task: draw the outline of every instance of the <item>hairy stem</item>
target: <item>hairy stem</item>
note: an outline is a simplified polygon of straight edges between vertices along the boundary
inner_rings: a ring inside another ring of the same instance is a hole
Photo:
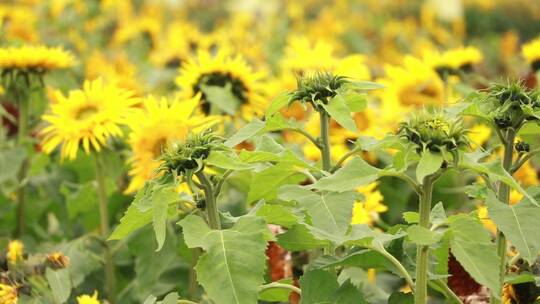
[[[97,152],[95,154],[95,165],[98,197],[99,201],[100,223],[100,229],[101,235],[104,240],[108,237],[110,229],[109,224],[108,203],[106,193],[105,176],[103,159],[101,153]],[[112,304],[116,304],[116,283],[114,263],[109,244],[105,240],[104,245],[105,275],[106,290],[109,302]]]
[[[205,196],[206,207],[206,211],[210,228],[213,229],[217,229],[217,230],[221,229],[221,224],[219,219],[219,215],[217,206],[212,183],[208,179],[205,174],[201,170],[195,174],[201,183]]]
[[[427,303],[427,287],[428,279],[427,275],[428,271],[429,246],[421,245],[417,245],[417,264],[416,273],[415,304],[423,304]],[[434,179],[432,174],[424,178],[422,188],[422,194],[420,197],[419,216],[420,214],[419,225],[422,227],[429,229],[432,194]]]
[[[323,110],[319,111],[320,117],[320,137],[321,143],[322,165],[322,169],[325,171],[330,171],[331,167],[331,162],[330,149],[331,147],[329,141],[329,124],[330,118],[328,114]]]
[[[373,249],[380,253],[388,259],[396,268],[400,273],[410,287],[413,291],[414,293],[415,288],[415,284],[412,279],[410,275],[403,265],[381,245],[377,246],[372,247],[372,250]]]

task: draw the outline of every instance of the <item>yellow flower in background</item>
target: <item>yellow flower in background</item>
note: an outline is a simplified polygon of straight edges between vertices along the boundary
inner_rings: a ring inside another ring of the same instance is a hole
[[[18,302],[18,297],[17,290],[15,287],[8,285],[0,283],[0,303],[5,304],[17,304]]]
[[[22,40],[31,43],[35,43],[39,40],[35,25],[37,21],[37,17],[33,9],[28,6],[14,4],[0,4],[0,26],[2,29],[2,35],[5,40]]]
[[[380,91],[381,105],[381,111],[385,116],[385,120],[389,122],[398,122],[403,113],[414,108],[421,108],[427,106],[441,106],[444,102],[444,86],[442,81],[434,69],[427,63],[417,58],[410,56],[405,56],[402,66],[385,65],[385,77],[376,81],[386,86],[386,89]]]
[[[24,244],[21,241],[17,240],[13,240],[8,243],[6,257],[9,262],[14,264],[23,259],[24,248]]]
[[[157,66],[178,67],[189,58],[191,52],[197,49],[209,49],[211,39],[207,36],[202,34],[196,26],[184,20],[178,20],[171,23],[167,28],[164,34],[159,39],[156,45],[150,54],[150,61]]]
[[[204,114],[219,114],[226,113],[233,116],[238,112],[240,117],[249,120],[253,117],[262,114],[266,108],[267,100],[263,94],[263,90],[261,82],[263,75],[254,71],[240,55],[232,56],[229,51],[221,49],[214,55],[207,51],[199,51],[197,56],[189,59],[180,69],[180,75],[176,78],[176,82],[180,89],[180,96],[185,99],[189,99],[199,94],[202,96],[200,105],[201,109]],[[214,87],[219,87],[229,92],[230,98],[223,98],[222,91],[217,94],[213,93]]]
[[[68,68],[75,64],[75,57],[69,52],[60,47],[34,46],[26,46],[16,47],[12,46],[8,47],[0,48],[0,69],[9,70],[9,69],[28,70],[41,72],[50,70]]]
[[[97,291],[95,291],[92,296],[86,295],[82,295],[77,297],[77,304],[100,304],[100,302],[98,299],[98,295]]]
[[[538,179],[537,171],[532,165],[530,161],[522,165],[514,174],[515,179],[525,186],[529,186],[538,185],[539,180]]]
[[[129,193],[134,192],[143,187],[145,181],[153,177],[160,163],[157,159],[168,143],[175,140],[184,140],[188,133],[201,131],[210,127],[219,121],[219,116],[210,116],[196,115],[196,110],[200,102],[200,94],[184,102],[177,99],[170,99],[163,98],[159,100],[153,97],[146,98],[143,103],[144,108],[130,116],[127,123],[131,130],[128,136],[128,141],[134,154],[129,161],[131,168],[129,174],[132,178],[128,187],[124,192]]]
[[[436,71],[452,73],[459,70],[468,71],[475,65],[481,62],[483,58],[483,56],[479,49],[471,46],[467,47],[461,47],[447,50],[441,53],[432,51],[425,54],[425,59]]]
[[[372,225],[374,221],[377,221],[380,213],[384,213],[388,210],[387,206],[382,203],[384,199],[380,191],[376,190],[378,183],[375,182],[359,188],[358,187],[357,191],[364,195],[364,200],[355,202],[353,208],[353,214],[351,224],[367,224]]]
[[[105,84],[101,78],[93,81],[85,81],[83,89],[70,91],[68,96],[64,96],[61,92],[56,92],[57,102],[50,105],[50,111],[41,118],[49,124],[40,133],[44,136],[42,144],[44,153],[51,153],[57,146],[61,145],[61,158],[75,159],[80,145],[86,153],[90,153],[91,148],[99,152],[109,137],[119,137],[123,135],[120,125],[126,122],[126,116],[134,109],[133,107],[139,103],[138,99],[133,97],[133,93],[110,84]]]
[[[470,128],[470,129],[467,134],[470,141],[474,146],[474,147],[478,147],[482,146],[488,141],[491,136],[492,131],[490,127],[483,124],[477,124]]]
[[[115,85],[121,88],[130,90],[140,94],[145,90],[144,84],[140,83],[137,79],[137,66],[131,62],[126,54],[122,52],[117,52],[110,56],[107,56],[105,52],[93,51],[85,62],[86,79],[92,79],[103,78],[103,80],[112,85]]]
[[[504,284],[501,298],[502,302],[502,304],[511,304],[518,303],[517,300],[517,298],[513,285],[509,284]]]
[[[540,37],[530,41],[522,46],[522,54],[523,56],[531,66],[534,70],[536,70],[540,68]]]

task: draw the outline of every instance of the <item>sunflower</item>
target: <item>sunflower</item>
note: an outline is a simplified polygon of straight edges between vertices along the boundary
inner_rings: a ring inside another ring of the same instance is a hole
[[[130,193],[136,191],[142,187],[145,181],[152,178],[160,163],[157,159],[169,142],[177,140],[184,140],[189,132],[205,129],[216,123],[220,118],[216,116],[212,116],[194,115],[196,109],[200,102],[200,93],[193,98],[183,102],[178,99],[170,100],[163,98],[160,101],[153,97],[149,97],[144,100],[144,109],[138,111],[129,117],[128,124],[131,130],[128,136],[128,141],[133,152],[133,156],[129,161],[132,169],[128,172],[132,179],[128,187],[125,192]]]
[[[13,240],[8,243],[6,257],[9,262],[14,264],[23,259],[24,245],[21,241],[17,240]]]
[[[139,103],[138,99],[133,97],[133,93],[109,84],[105,84],[101,78],[92,81],[86,81],[82,90],[70,91],[69,95],[65,96],[60,92],[56,93],[57,102],[50,105],[50,113],[43,115],[43,120],[50,124],[40,132],[44,137],[42,144],[44,152],[51,153],[57,146],[62,145],[61,152],[62,159],[67,158],[75,160],[80,143],[86,153],[90,153],[91,147],[99,152],[105,144],[108,138],[123,135],[120,125],[125,123],[127,114],[134,110],[134,106]]]
[[[240,55],[234,56],[229,55],[229,51],[221,49],[214,55],[207,51],[200,50],[195,58],[191,58],[180,68],[180,74],[175,80],[180,89],[182,98],[189,99],[200,93],[202,97],[200,104],[202,112],[207,115],[225,113],[233,116],[239,113],[242,118],[249,120],[254,116],[262,114],[266,106],[266,101],[260,81],[263,74],[254,71]],[[215,90],[219,88],[220,92],[217,95]]]
[[[455,74],[459,71],[464,71],[466,72],[472,70],[473,66],[481,62],[483,58],[483,56],[480,50],[474,47],[468,46],[470,47],[461,47],[448,50],[442,53],[436,52],[430,52],[425,54],[425,59],[443,78],[445,74]]]
[[[98,294],[96,290],[92,296],[86,295],[82,295],[77,297],[77,304],[100,304],[100,302],[98,299]]]
[[[5,304],[17,304],[18,302],[17,290],[15,287],[8,285],[0,283],[0,303]]]
[[[539,37],[527,43],[522,46],[522,54],[523,56],[534,71],[540,69],[540,37]]]
[[[353,214],[351,224],[365,224],[372,225],[374,221],[377,221],[379,217],[379,214],[387,211],[388,207],[383,204],[383,197],[380,191],[376,190],[378,184],[375,182],[362,187],[357,188],[358,192],[364,195],[364,200],[355,202],[353,208]]]
[[[61,69],[70,67],[75,64],[75,57],[69,52],[60,47],[34,46],[25,46],[17,47],[11,46],[9,47],[0,48],[0,69],[5,70],[23,70],[31,72],[43,72],[56,69]]]
[[[402,113],[413,108],[420,108],[424,106],[435,105],[441,105],[444,101],[444,86],[442,81],[433,68],[425,62],[412,56],[405,56],[403,66],[399,66],[385,65],[385,77],[376,81],[386,86],[386,90],[381,90],[382,107],[383,113],[388,113],[390,120],[397,121]]]

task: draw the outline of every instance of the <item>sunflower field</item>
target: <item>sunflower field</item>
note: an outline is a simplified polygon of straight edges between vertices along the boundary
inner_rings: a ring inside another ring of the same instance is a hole
[[[0,0],[0,304],[285,304],[540,304],[540,1],[532,0]]]

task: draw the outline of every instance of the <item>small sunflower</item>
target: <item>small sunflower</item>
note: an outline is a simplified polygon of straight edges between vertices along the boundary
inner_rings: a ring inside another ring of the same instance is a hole
[[[34,46],[26,46],[16,47],[12,46],[8,47],[0,48],[0,69],[5,70],[22,70],[32,72],[45,72],[50,70],[68,68],[75,64],[75,57],[69,52],[60,47]]]
[[[445,75],[455,74],[460,71],[468,72],[472,70],[473,66],[481,62],[483,58],[483,56],[480,50],[474,47],[468,46],[470,47],[461,47],[448,50],[442,53],[433,52],[426,55],[426,61],[430,63],[434,69],[438,72],[441,77],[446,77]]]
[[[129,117],[128,122],[131,131],[128,136],[128,140],[133,152],[133,156],[129,161],[132,167],[129,173],[132,179],[125,193],[130,193],[142,188],[145,182],[153,177],[160,163],[157,159],[170,142],[177,140],[184,140],[189,132],[206,129],[219,120],[219,117],[215,116],[194,115],[197,107],[200,101],[200,93],[193,98],[186,101],[181,101],[177,99],[168,100],[164,98],[158,100],[153,97],[149,97],[144,100],[144,109],[135,113]]]
[[[92,296],[86,295],[82,295],[77,297],[77,304],[100,304],[100,302],[98,299],[98,295],[97,291],[95,291]]]
[[[105,144],[108,138],[123,135],[120,125],[126,122],[126,115],[133,110],[135,105],[139,103],[138,99],[133,97],[133,93],[109,84],[104,84],[101,78],[93,81],[86,81],[82,90],[70,91],[69,96],[64,96],[61,92],[56,92],[57,102],[51,105],[49,114],[43,115],[43,120],[50,124],[40,132],[44,137],[42,145],[44,152],[51,153],[57,146],[61,145],[61,158],[75,159],[80,144],[88,155],[92,148],[99,152]]]
[[[18,302],[18,295],[17,290],[15,287],[8,285],[0,283],[0,303],[5,304],[17,304]]]
[[[181,96],[185,99],[192,98],[200,93],[202,97],[200,105],[203,113],[207,114],[218,114],[225,113],[233,116],[239,113],[242,118],[248,120],[255,116],[262,114],[266,106],[266,100],[263,94],[263,89],[260,82],[262,74],[254,71],[241,56],[231,56],[228,51],[221,49],[214,55],[207,51],[199,51],[196,58],[191,58],[180,68],[180,75],[176,78],[176,82],[181,90]],[[215,92],[216,88],[223,90],[218,96]],[[223,93],[229,94],[229,98],[223,98]]]
[[[9,262],[14,264],[23,259],[24,248],[24,244],[21,241],[17,240],[13,240],[8,243],[6,257]]]
[[[534,71],[536,71],[540,69],[540,37],[539,37],[527,43],[522,46],[522,54],[523,56]]]

